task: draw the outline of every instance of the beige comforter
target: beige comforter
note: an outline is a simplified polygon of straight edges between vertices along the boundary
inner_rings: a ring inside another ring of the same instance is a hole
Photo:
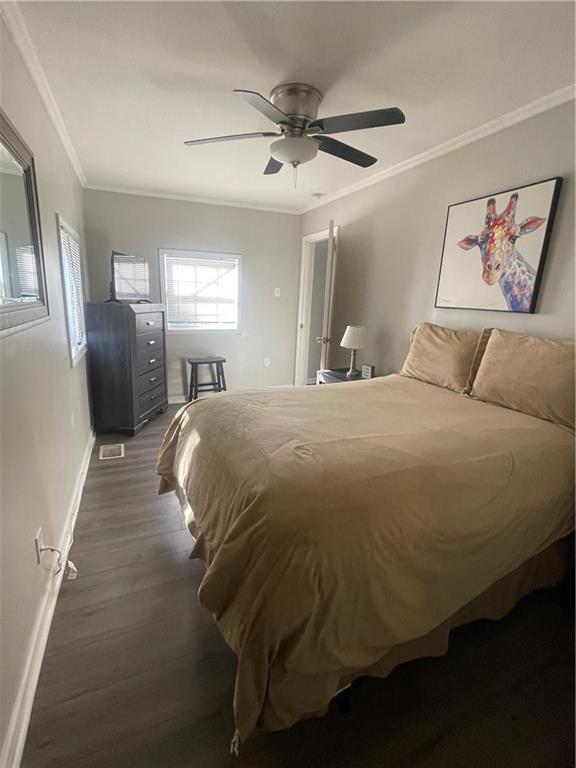
[[[227,642],[239,657],[234,706],[237,728],[244,739],[258,726],[280,730],[307,716],[323,713],[338,687],[377,662],[393,647],[428,633],[506,574],[573,529],[573,436],[563,427],[394,374],[384,378],[328,386],[261,390],[200,400],[181,409],[167,433],[158,464],[162,492],[176,490],[200,541],[197,546],[208,567],[198,595],[203,605],[213,613]]]

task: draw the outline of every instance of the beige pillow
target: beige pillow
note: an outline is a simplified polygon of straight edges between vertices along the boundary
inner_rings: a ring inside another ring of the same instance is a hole
[[[471,393],[474,397],[566,426],[574,430],[575,370],[575,346],[573,341],[557,341],[537,338],[523,334],[497,330],[493,330],[477,373]]]
[[[488,332],[454,330],[429,323],[420,323],[413,331],[410,348],[400,374],[451,389],[460,393],[467,392],[472,383],[475,371],[478,367]]]

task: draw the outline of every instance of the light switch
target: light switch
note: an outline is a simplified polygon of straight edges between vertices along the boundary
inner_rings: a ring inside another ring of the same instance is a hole
[[[279,287],[276,287],[274,291],[274,294],[276,298],[280,298],[281,292]]]

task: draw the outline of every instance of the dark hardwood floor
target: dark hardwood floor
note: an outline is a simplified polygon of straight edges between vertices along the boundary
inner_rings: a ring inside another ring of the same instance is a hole
[[[234,730],[231,706],[236,662],[211,617],[199,604],[196,596],[204,566],[188,559],[191,543],[173,494],[158,498],[154,468],[160,442],[174,410],[150,424],[135,438],[108,436],[100,442],[126,442],[126,458],[99,462],[95,449],[85,487],[71,556],[79,569],[78,580],[63,583],[42,669],[23,761],[24,768],[218,768],[235,765],[228,748]],[[568,585],[526,597],[511,615],[499,623],[479,622],[453,632],[448,656],[409,663],[395,670],[387,680],[365,680],[351,695],[352,708],[347,714],[335,701],[326,718],[304,722],[284,733],[258,735],[242,745],[238,765],[255,768],[341,768],[358,765],[373,768],[565,768],[573,765],[573,602]]]

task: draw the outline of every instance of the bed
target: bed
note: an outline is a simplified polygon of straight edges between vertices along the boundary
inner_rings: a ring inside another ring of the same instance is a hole
[[[540,418],[472,398],[430,383],[395,374],[386,377],[321,387],[291,387],[221,395],[192,403],[180,410],[167,433],[158,463],[162,492],[176,491],[196,542],[192,554],[207,563],[199,594],[200,601],[214,616],[223,635],[238,659],[234,704],[237,738],[244,740],[257,728],[278,731],[304,718],[323,715],[336,692],[361,674],[385,676],[400,662],[445,652],[451,627],[480,618],[500,618],[527,592],[558,583],[567,572],[567,537],[573,529],[574,443],[570,430]]]

